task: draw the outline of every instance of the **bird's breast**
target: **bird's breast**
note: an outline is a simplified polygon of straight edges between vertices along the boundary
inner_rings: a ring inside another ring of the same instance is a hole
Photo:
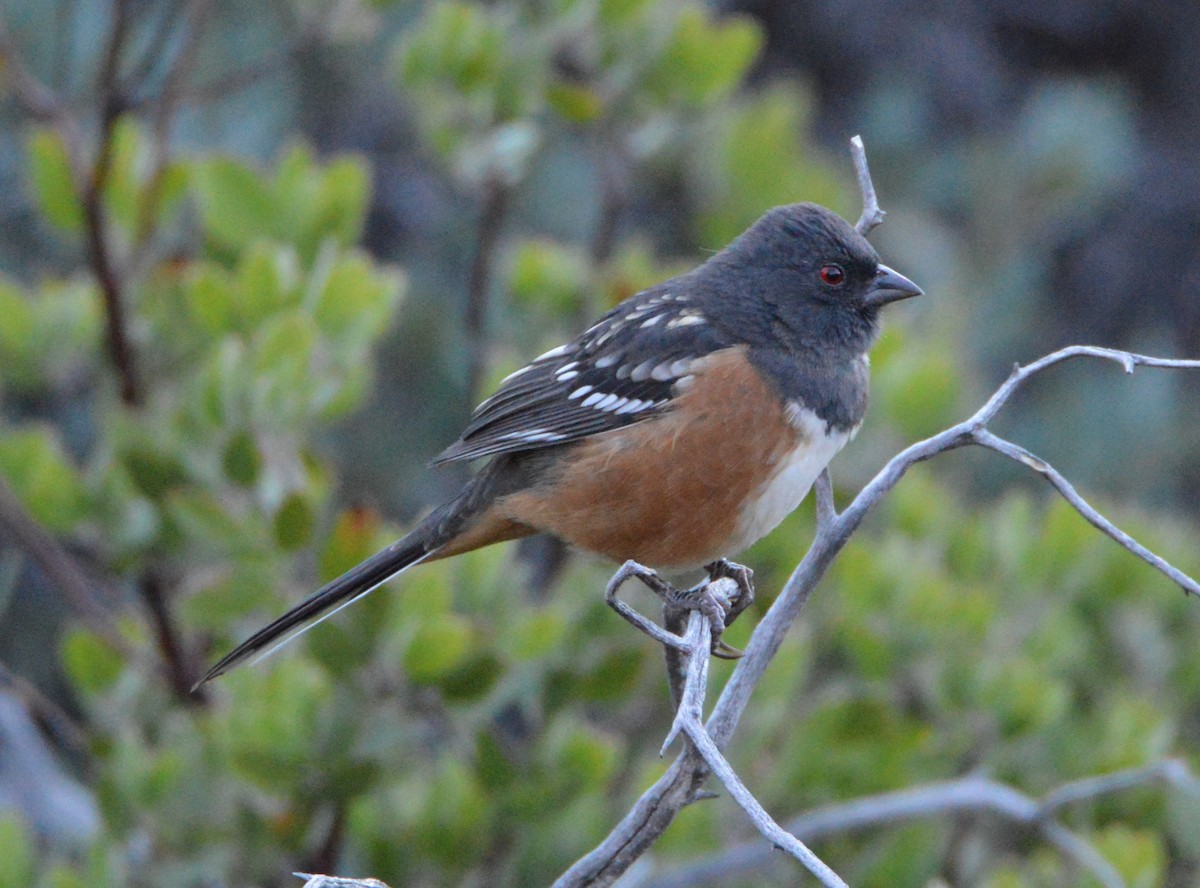
[[[730,552],[741,551],[768,534],[803,501],[816,479],[834,457],[856,433],[857,427],[847,431],[834,431],[812,411],[792,401],[784,409],[787,422],[798,432],[787,448],[775,457],[773,471],[744,502]]]

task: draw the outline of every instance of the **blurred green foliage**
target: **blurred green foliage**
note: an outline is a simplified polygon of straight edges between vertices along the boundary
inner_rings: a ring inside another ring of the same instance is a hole
[[[268,662],[221,678],[208,700],[184,698],[160,671],[132,661],[82,621],[63,633],[57,652],[88,735],[83,771],[105,822],[87,852],[32,854],[31,827],[10,816],[0,820],[0,886],[277,885],[315,862],[405,885],[542,885],[597,842],[664,766],[656,752],[670,719],[659,651],[604,607],[605,566],[576,560],[546,600],[523,595],[527,569],[499,548],[421,567],[346,610]],[[371,189],[371,171],[359,156],[322,157],[294,142],[264,166],[205,150],[178,157],[150,176],[147,129],[131,116],[112,131],[113,168],[102,197],[116,237],[133,245],[164,229],[178,247],[132,278],[126,297],[146,399],[138,410],[121,404],[107,355],[99,283],[83,265],[36,281],[0,280],[0,391],[21,404],[73,393],[87,414],[87,446],[68,446],[61,423],[8,410],[0,430],[0,470],[36,518],[132,587],[149,573],[168,578],[170,613],[189,658],[206,661],[293,600],[396,538],[402,529],[341,501],[321,437],[372,391],[372,356],[404,307],[406,277],[358,248]],[[780,818],[819,804],[981,769],[1034,795],[1077,777],[1195,753],[1200,720],[1200,610],[1061,504],[1018,491],[982,506],[959,494],[939,464],[911,473],[837,562],[758,690],[729,753],[743,778]],[[395,82],[434,163],[468,195],[495,180],[518,190],[558,145],[583,138],[617,152],[636,176],[673,178],[693,216],[696,245],[719,246],[774,203],[810,198],[855,215],[846,165],[821,156],[806,136],[811,99],[800,84],[745,84],[764,37],[748,19],[715,17],[700,3],[559,0],[540,4],[423,2],[395,41]],[[698,259],[662,257],[642,239],[623,234],[607,257],[570,235],[519,231],[502,242],[497,285],[503,319],[487,349],[496,378],[572,331],[585,316]],[[846,457],[861,465],[964,414],[974,387],[955,352],[953,322],[919,325],[894,318],[874,354],[875,402],[864,437]],[[1073,807],[1066,819],[1138,886],[1200,868],[1196,797],[1168,790],[1131,793]],[[928,885],[952,851],[952,827],[937,821],[829,839],[816,848],[855,886]],[[42,217],[66,240],[81,239],[85,221],[67,147],[55,129],[28,127],[26,183]],[[987,886],[1092,884],[1052,851],[1002,835],[984,822],[968,879]],[[665,868],[751,836],[739,812],[723,799],[689,807],[654,852]],[[761,601],[728,634],[742,644],[812,536],[808,507],[742,559],[756,568]],[[1193,574],[1200,569],[1189,524],[1114,510],[1135,532]],[[155,655],[157,628],[131,608],[119,627],[132,648]],[[1073,194],[1047,155],[1045,178]]]

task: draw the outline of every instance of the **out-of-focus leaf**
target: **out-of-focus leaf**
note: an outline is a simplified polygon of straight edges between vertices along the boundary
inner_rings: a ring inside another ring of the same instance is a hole
[[[244,246],[272,233],[277,223],[276,211],[272,194],[259,175],[246,166],[230,158],[215,158],[196,165],[192,171],[192,182],[198,201],[205,233],[222,248],[239,252]]]
[[[175,453],[154,449],[149,442],[140,442],[131,445],[122,451],[121,457],[130,477],[139,491],[149,499],[156,500],[163,498],[168,492],[185,484],[189,478],[185,466]]]
[[[95,694],[103,691],[115,682],[125,667],[122,656],[98,636],[84,629],[68,629],[61,644],[62,660],[65,670],[76,688],[87,694]]]
[[[757,54],[763,40],[761,31],[751,19],[740,17],[728,17],[712,22],[703,7],[689,5],[682,10],[676,23],[675,31],[661,59],[649,79],[649,86],[665,101],[676,100],[698,105],[718,99],[730,92],[740,80]]]
[[[298,492],[292,492],[284,500],[276,512],[274,520],[274,531],[277,544],[285,551],[292,551],[305,545],[311,537],[315,519],[312,504],[306,496]]]
[[[406,647],[403,657],[403,668],[409,680],[416,684],[436,684],[464,664],[470,654],[473,631],[468,621],[454,613],[443,613],[431,616],[423,621]]]
[[[53,129],[37,129],[31,135],[28,144],[30,163],[30,177],[35,197],[42,212],[50,222],[65,232],[72,234],[78,233],[83,228],[83,211],[75,189],[68,152],[59,135]]]
[[[589,273],[587,258],[578,250],[544,240],[523,243],[514,258],[509,283],[514,303],[524,308],[545,312],[552,317],[561,317],[578,309],[583,300]]]
[[[0,471],[12,486],[34,518],[49,529],[61,532],[69,531],[85,516],[88,503],[87,493],[77,469],[68,461],[57,435],[49,426],[31,425],[0,435]]]
[[[235,485],[246,488],[253,487],[257,482],[261,466],[261,458],[257,444],[249,431],[243,429],[234,433],[227,443],[222,455],[222,465],[226,475]]]

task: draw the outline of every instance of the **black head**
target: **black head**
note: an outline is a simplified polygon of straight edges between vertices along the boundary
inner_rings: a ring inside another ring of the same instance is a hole
[[[875,249],[856,230],[838,215],[816,204],[802,203],[773,208],[709,262],[720,277],[725,278],[734,299],[753,294],[756,319],[741,317],[738,324],[755,319],[759,334],[791,348],[837,349],[859,354],[868,349],[876,333],[878,310],[887,303],[922,294],[921,288],[881,263]]]

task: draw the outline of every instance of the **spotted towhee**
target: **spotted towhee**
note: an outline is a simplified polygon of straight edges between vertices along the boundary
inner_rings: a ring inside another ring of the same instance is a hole
[[[874,248],[837,214],[811,203],[773,208],[723,250],[696,269],[645,290],[619,304],[590,328],[511,375],[475,411],[461,436],[433,464],[490,458],[456,498],[432,512],[416,529],[326,586],[245,641],[209,671],[208,680],[257,655],[263,655],[412,565],[543,532],[618,561],[632,559],[654,567],[689,569],[738,552],[764,536],[798,505],[834,455],[854,436],[865,414],[868,386],[868,350],[877,334],[880,307],[921,293],[920,287],[881,263]]]

